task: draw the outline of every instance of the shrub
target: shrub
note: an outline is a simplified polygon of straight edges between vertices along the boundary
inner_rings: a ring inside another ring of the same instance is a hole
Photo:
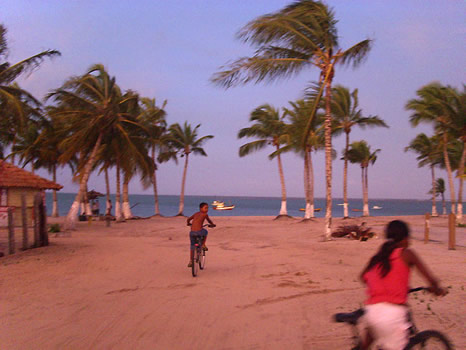
[[[375,233],[371,231],[371,228],[366,226],[364,222],[360,225],[342,225],[337,228],[332,234],[333,237],[345,237],[356,240],[365,241],[375,236]]]
[[[53,224],[51,224],[49,228],[49,232],[52,233],[56,233],[61,232],[61,229],[59,224],[57,223]]]

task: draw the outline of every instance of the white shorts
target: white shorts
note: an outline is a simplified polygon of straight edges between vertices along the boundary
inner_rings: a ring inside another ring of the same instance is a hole
[[[362,319],[362,325],[369,330],[374,340],[375,345],[387,350],[402,350],[407,344],[409,340],[409,328],[412,326],[408,319],[408,310],[407,306],[383,302],[365,306],[365,313]]]

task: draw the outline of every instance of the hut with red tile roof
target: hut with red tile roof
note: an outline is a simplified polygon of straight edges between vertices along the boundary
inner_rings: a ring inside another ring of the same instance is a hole
[[[39,192],[43,193],[43,191],[49,189],[60,190],[63,186],[25,170],[3,160],[0,160],[0,227],[5,226],[6,213],[9,206],[15,208],[14,222],[17,226],[21,225],[22,220],[21,211],[21,197],[24,193],[26,200],[27,214],[28,218],[27,222],[32,225],[32,211],[34,200],[34,196]]]

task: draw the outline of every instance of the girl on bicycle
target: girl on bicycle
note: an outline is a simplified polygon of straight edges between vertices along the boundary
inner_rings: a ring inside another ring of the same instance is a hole
[[[408,319],[407,296],[409,288],[409,275],[412,267],[416,267],[419,272],[430,283],[430,291],[436,295],[445,295],[446,291],[439,286],[439,282],[428,269],[414,251],[408,248],[409,244],[409,227],[404,221],[394,220],[387,225],[385,231],[387,240],[370,260],[361,274],[361,279],[367,286],[367,292],[368,298],[365,302],[365,312],[363,319],[367,330],[366,337],[363,342],[363,349],[367,349],[373,341],[385,350],[402,350],[408,342],[410,324]]]

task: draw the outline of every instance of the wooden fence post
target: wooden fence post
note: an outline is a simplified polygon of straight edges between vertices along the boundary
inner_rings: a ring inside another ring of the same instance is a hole
[[[40,246],[40,225],[41,227],[40,218],[39,203],[40,197],[38,198],[37,194],[34,198],[34,205],[33,209],[34,215],[34,247],[36,247],[36,248]]]
[[[449,228],[449,235],[448,248],[449,250],[453,250],[457,248],[455,248],[456,243],[455,240],[456,232],[456,218],[455,214],[451,213],[450,213],[448,218]]]
[[[9,207],[7,211],[8,211],[8,234],[9,250],[9,254],[14,254],[15,252],[15,242],[14,223],[14,218],[13,216],[14,208]]]
[[[28,231],[27,212],[26,201],[26,197],[24,193],[21,194],[22,214],[22,219],[23,235],[23,239],[22,243],[23,247],[22,246],[23,250],[25,250],[29,248],[28,237]]]
[[[430,226],[430,213],[426,213],[425,216],[425,230],[424,243],[427,244],[429,240]]]

